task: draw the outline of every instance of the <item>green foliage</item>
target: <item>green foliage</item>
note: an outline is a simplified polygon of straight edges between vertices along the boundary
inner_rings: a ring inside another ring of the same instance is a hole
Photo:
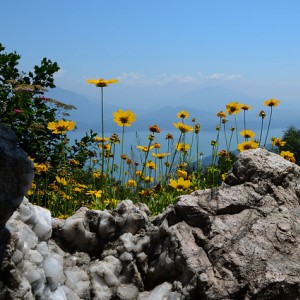
[[[294,127],[295,126],[291,126],[286,130],[285,130],[283,135],[283,139],[286,143],[282,148],[282,150],[287,151],[287,150],[293,152],[296,160],[296,162],[299,166],[300,158],[300,130]]]
[[[0,43],[0,122],[9,125],[15,132],[19,139],[19,144],[29,155],[34,157],[41,162],[47,160],[52,148],[59,138],[47,130],[47,122],[55,121],[59,110],[57,104],[52,102],[43,96],[48,87],[52,88],[55,87],[54,83],[53,74],[59,70],[57,63],[53,63],[45,58],[41,62],[41,66],[34,66],[34,71],[27,74],[18,70],[19,59],[22,57],[14,52],[10,53],[4,52],[5,48]]]

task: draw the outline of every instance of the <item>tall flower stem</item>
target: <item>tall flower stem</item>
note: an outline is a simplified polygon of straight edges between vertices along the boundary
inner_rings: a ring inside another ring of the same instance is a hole
[[[226,149],[229,154],[229,147],[227,138],[226,129],[226,125],[225,127],[226,123],[223,123],[224,137],[225,137]]]
[[[102,154],[101,158],[102,160],[101,167],[101,172],[103,177],[104,175],[104,100],[103,91],[103,87],[101,87],[101,127],[102,147]]]
[[[272,110],[273,106],[270,106],[271,108],[270,116],[268,124],[267,131],[264,144],[264,148],[266,145],[266,144],[269,132],[271,122],[272,114],[273,108]]]
[[[238,138],[238,134],[237,123],[237,119],[235,114],[235,124],[236,136],[237,146],[239,143]]]
[[[172,160],[170,165],[166,171],[166,179],[168,174],[169,175],[168,173],[167,175],[168,170],[170,172],[172,172],[172,168],[174,163],[177,152],[178,152],[176,148],[175,151],[173,155]],[[178,144],[181,143],[181,140],[184,134],[181,132],[178,140]]]
[[[119,176],[119,180],[121,183],[122,184],[123,182],[123,178],[124,180],[123,175],[124,161],[125,160],[121,159],[120,168]],[[122,128],[122,132],[121,145],[121,155],[123,155],[124,149],[124,137],[125,127],[123,124]],[[122,180],[121,178],[122,176]]]

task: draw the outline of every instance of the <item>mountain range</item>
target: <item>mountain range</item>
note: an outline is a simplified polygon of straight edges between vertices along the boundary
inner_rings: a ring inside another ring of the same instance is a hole
[[[226,110],[226,105],[230,102],[238,102],[248,104],[254,108],[250,111],[246,112],[247,123],[247,127],[256,130],[260,128],[261,124],[261,120],[258,116],[260,110],[266,111],[268,117],[269,107],[261,105],[265,99],[250,96],[241,92],[227,88],[217,86],[215,87],[205,87],[180,96],[177,100],[172,102],[172,105],[164,105],[162,101],[155,101],[156,103],[152,109],[143,109],[142,104],[137,114],[136,122],[126,129],[132,131],[147,130],[148,126],[156,124],[161,128],[168,130],[174,129],[173,123],[179,121],[177,114],[180,110],[185,110],[189,112],[191,118],[196,118],[201,125],[202,130],[213,131],[220,121],[216,116],[217,111]],[[74,105],[77,109],[70,112],[70,118],[76,122],[79,131],[89,131],[90,128],[100,133],[101,113],[100,101],[96,102],[80,94],[57,87],[47,93],[47,96],[61,101],[65,103]],[[273,110],[272,123],[273,128],[280,128],[284,129],[292,125],[299,126],[298,110],[289,110],[277,108]],[[104,103],[104,112],[105,130],[109,132],[114,132],[120,129],[113,121],[112,113],[122,108],[108,103]],[[233,116],[227,116],[231,121],[230,126],[233,126]],[[238,119],[243,121],[243,116],[238,115]],[[264,121],[268,123],[268,118]]]

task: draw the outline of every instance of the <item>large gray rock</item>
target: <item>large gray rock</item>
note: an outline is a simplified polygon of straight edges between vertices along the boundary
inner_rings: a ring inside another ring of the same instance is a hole
[[[242,151],[222,186],[218,188],[198,191],[179,197],[177,204],[169,207],[161,214],[153,218],[149,217],[149,209],[144,204],[134,204],[129,200],[122,201],[115,211],[98,211],[82,208],[73,216],[66,220],[50,219],[50,213],[29,203],[25,198],[20,207],[13,215],[7,223],[11,236],[0,278],[0,299],[146,299],[150,300],[173,299],[300,299],[300,168],[277,155],[262,149]]]
[[[7,126],[0,124],[0,270],[2,265],[4,254],[10,239],[10,233],[5,229],[5,224],[19,206],[22,201],[25,194],[30,187],[34,174],[33,164],[24,151],[17,147],[17,138],[14,132]]]
[[[6,222],[17,208],[18,208],[31,184],[34,174],[33,164],[26,153],[21,149],[17,147],[17,138],[14,132],[7,126],[0,124],[0,230],[3,229]]]

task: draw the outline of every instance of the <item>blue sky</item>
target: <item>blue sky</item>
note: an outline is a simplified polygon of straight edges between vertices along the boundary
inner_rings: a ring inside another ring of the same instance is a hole
[[[21,68],[27,71],[44,57],[57,61],[61,69],[56,78],[57,86],[93,97],[98,95],[96,89],[86,84],[86,79],[103,77],[107,79],[118,77],[121,83],[110,88],[109,94],[117,104],[124,103],[135,106],[147,103],[160,105],[177,99],[181,95],[206,86],[224,86],[238,90],[247,94],[268,99],[274,97],[296,103],[300,90],[300,32],[300,1],[254,0],[249,1],[235,0],[188,1],[168,0],[127,0],[104,1],[98,0],[83,1],[53,0],[49,1],[33,0],[1,0],[0,21],[0,42],[5,46],[7,51],[15,51],[22,55]]]

